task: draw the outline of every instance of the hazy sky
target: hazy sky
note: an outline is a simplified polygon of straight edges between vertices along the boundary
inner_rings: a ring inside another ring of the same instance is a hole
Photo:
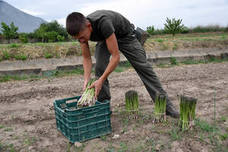
[[[183,19],[183,24],[189,27],[193,27],[199,25],[215,25],[228,26],[228,0],[163,0],[4,0],[7,2],[17,8],[32,15],[40,17],[47,21],[51,21],[56,20],[61,24],[65,26],[65,19],[68,14],[74,11],[77,11],[87,15],[96,10],[101,9],[107,9],[116,11],[122,14],[126,17],[133,23],[137,26],[146,29],[146,27],[153,25],[157,28],[163,28],[163,24],[165,23],[166,17],[179,19],[179,18]]]

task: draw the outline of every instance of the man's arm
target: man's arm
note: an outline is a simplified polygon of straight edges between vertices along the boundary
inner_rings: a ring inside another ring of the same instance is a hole
[[[95,97],[96,99],[102,87],[103,83],[107,78],[111,72],[115,69],[119,62],[120,58],[118,45],[116,37],[114,33],[106,39],[106,44],[108,49],[111,54],[111,56],[112,56],[110,61],[106,69],[101,77],[90,86],[90,88],[95,87]]]
[[[91,56],[89,48],[88,42],[84,43],[80,43],[80,44],[82,51],[83,60],[84,76],[84,83],[83,90],[85,89],[87,84],[90,79],[91,76],[92,62]]]
[[[120,58],[119,50],[117,40],[115,35],[114,33],[106,39],[106,44],[108,49],[111,54],[111,56],[112,56],[110,61],[105,71],[101,77],[99,78],[103,81],[105,81],[110,73],[115,69],[119,62]]]

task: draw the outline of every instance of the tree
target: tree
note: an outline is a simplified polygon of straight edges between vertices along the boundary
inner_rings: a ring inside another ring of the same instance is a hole
[[[166,20],[165,27],[164,29],[166,33],[173,34],[171,35],[175,36],[175,34],[179,33],[184,29],[184,25],[182,23],[181,25],[182,19],[178,19],[177,21],[174,17],[172,20],[168,18]]]
[[[18,32],[17,34],[18,29],[19,28],[15,26],[13,22],[12,21],[9,27],[6,23],[2,22],[1,24],[3,36],[4,37],[7,39],[8,39],[8,41],[11,39],[19,37],[18,36]]]
[[[155,30],[154,26],[150,26],[148,27],[147,28],[147,32],[151,35],[153,35]]]

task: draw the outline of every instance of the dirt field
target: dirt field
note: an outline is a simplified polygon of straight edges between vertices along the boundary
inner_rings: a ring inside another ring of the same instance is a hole
[[[56,125],[53,104],[54,100],[79,95],[82,93],[83,75],[76,75],[68,77],[48,79],[0,83],[0,151],[43,152],[55,152],[74,151],[97,152],[103,151],[112,152],[140,152],[144,151],[181,152],[189,152],[228,151],[228,67],[228,62],[214,64],[205,64],[178,66],[169,68],[154,68],[162,83],[164,88],[168,93],[170,98],[178,109],[179,102],[176,94],[184,93],[198,98],[197,109],[196,111],[198,120],[195,127],[192,131],[183,132],[179,131],[177,125],[179,120],[168,117],[167,123],[161,124],[153,124],[153,103],[142,83],[133,69],[119,73],[112,73],[109,78],[110,82],[112,95],[111,106],[113,112],[111,117],[112,125],[112,134],[95,139],[82,143],[79,148],[69,144],[68,140],[56,129]],[[139,94],[140,106],[140,116],[136,119],[130,119],[123,113],[124,103],[124,93],[131,89],[137,90]],[[214,106],[214,97],[216,102],[216,123],[217,129],[213,128]],[[120,136],[116,139],[112,138],[117,135]]]

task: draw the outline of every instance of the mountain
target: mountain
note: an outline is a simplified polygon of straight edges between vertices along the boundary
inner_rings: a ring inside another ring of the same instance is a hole
[[[0,23],[3,22],[4,22],[8,25],[10,25],[12,21],[13,23],[14,21],[14,25],[18,27],[18,32],[23,32],[27,33],[32,32],[39,27],[41,23],[46,23],[46,21],[41,18],[30,15],[14,7],[6,2],[2,0],[0,0]],[[0,29],[1,31],[1,27],[0,25]]]

